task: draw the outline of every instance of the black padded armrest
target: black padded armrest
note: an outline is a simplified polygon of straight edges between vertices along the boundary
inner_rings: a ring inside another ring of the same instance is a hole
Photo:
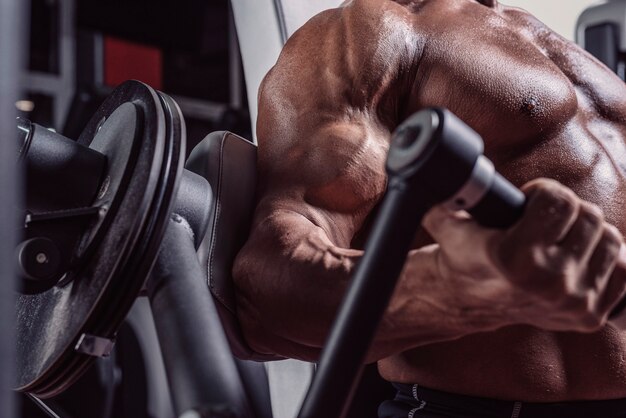
[[[261,361],[279,360],[284,358],[254,352],[245,342],[236,314],[235,290],[232,277],[232,268],[235,257],[245,243],[249,234],[255,203],[256,175],[256,146],[250,142],[229,132],[213,132],[194,148],[186,164],[186,168],[206,178],[212,187],[214,199],[211,205],[211,215],[208,229],[198,251],[201,264],[205,270],[207,280],[234,355],[239,358]]]

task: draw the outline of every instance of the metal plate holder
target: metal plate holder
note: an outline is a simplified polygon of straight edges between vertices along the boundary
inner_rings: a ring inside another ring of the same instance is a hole
[[[80,336],[74,351],[94,357],[108,357],[114,348],[115,340],[84,333]]]

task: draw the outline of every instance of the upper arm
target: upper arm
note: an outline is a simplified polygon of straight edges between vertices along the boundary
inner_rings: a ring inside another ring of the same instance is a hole
[[[369,94],[364,99],[360,86],[363,68],[354,69],[354,61],[360,59],[354,49],[340,43],[348,35],[344,26],[336,23],[341,11],[331,11],[316,18],[290,39],[276,65],[264,79],[259,95],[259,114],[257,124],[259,177],[261,200],[256,218],[269,216],[276,209],[288,208],[312,220],[314,225],[321,227],[335,245],[347,247],[364,219],[383,194],[386,186],[385,162],[391,127],[386,122],[392,117],[384,117],[389,112],[394,112],[393,107],[382,109],[379,100],[386,85],[379,85],[380,94]],[[380,68],[379,72],[387,72],[388,68]]]
[[[360,252],[351,248],[351,242],[367,215],[383,194],[386,186],[385,162],[389,131],[381,124],[377,115],[364,108],[357,108],[349,98],[353,78],[327,67],[341,63],[323,65],[303,38],[295,38],[286,48],[275,67],[264,80],[259,97],[258,136],[258,202],[249,238],[236,260],[233,273],[237,288],[238,314],[248,341],[256,350],[283,353],[295,357],[309,356],[312,348],[321,346]]]
[[[319,347],[324,339],[360,251],[351,248],[352,239],[360,230],[367,216],[383,195],[386,187],[385,161],[389,143],[389,138],[397,108],[390,104],[395,96],[387,91],[393,77],[388,66],[367,70],[355,61],[361,60],[347,48],[345,26],[338,23],[341,12],[331,11],[316,18],[290,39],[276,65],[266,77],[260,89],[257,127],[258,147],[258,202],[250,237],[236,260],[234,274],[238,290],[238,311],[247,337],[257,349],[294,354],[301,347]],[[372,76],[370,80],[363,80],[364,71]],[[375,92],[364,91],[365,87],[375,88]],[[273,348],[264,348],[263,344],[274,344]]]

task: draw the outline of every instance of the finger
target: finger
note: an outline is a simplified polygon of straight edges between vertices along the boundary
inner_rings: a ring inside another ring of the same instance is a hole
[[[574,257],[581,265],[586,265],[603,237],[612,242],[604,241],[608,246],[612,243],[616,252],[619,248],[620,241],[615,241],[609,230],[605,226],[603,213],[600,208],[587,202],[581,202],[579,206],[578,215],[571,227],[564,237],[559,243],[558,247],[563,250],[565,255]],[[605,249],[603,244],[599,250],[601,252]]]
[[[425,215],[422,221],[423,226],[436,242],[450,244],[457,241],[461,237],[467,236],[468,232],[472,236],[476,234],[480,235],[483,229],[466,213],[462,212],[454,212],[441,206],[435,206]]]
[[[606,285],[602,288],[597,308],[599,312],[605,312],[610,313],[614,310],[616,306],[621,305],[622,300],[626,294],[626,246],[622,245],[619,250],[617,257],[615,257],[612,267],[611,273],[607,275],[608,279]]]
[[[520,246],[551,245],[563,239],[575,221],[577,216],[581,200],[570,190],[556,181],[545,179],[540,179],[529,183],[522,187],[527,196],[527,204],[522,218],[508,233],[512,241],[516,241]]]
[[[622,244],[622,240],[620,232],[612,225],[605,224],[602,230],[602,234],[598,244],[589,259],[586,269],[587,273],[583,285],[589,288],[595,289],[598,294],[602,294],[608,283],[611,273],[615,268],[618,261],[618,257]]]

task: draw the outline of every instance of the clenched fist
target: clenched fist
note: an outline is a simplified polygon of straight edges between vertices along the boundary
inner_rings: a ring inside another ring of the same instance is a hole
[[[620,232],[605,221],[601,210],[596,206],[582,200],[566,187],[552,180],[540,179],[529,183],[522,188],[527,196],[527,208],[519,222],[507,230],[492,230],[481,227],[465,213],[453,213],[440,208],[433,209],[424,219],[424,226],[438,243],[437,264],[440,280],[449,281],[451,286],[464,289],[455,302],[464,309],[492,309],[500,312],[502,324],[530,324],[547,330],[588,332],[597,330],[605,323],[612,309],[626,293],[626,252]]]

